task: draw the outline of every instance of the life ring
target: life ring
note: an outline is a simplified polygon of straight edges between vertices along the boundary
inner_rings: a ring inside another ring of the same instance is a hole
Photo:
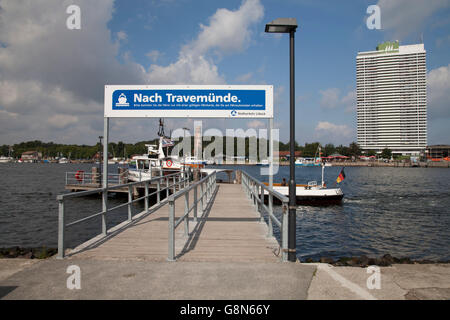
[[[171,160],[167,160],[166,163],[167,166],[170,167],[172,166],[172,161]]]
[[[78,170],[75,175],[76,180],[80,182],[83,180],[84,176],[84,171],[80,170]]]

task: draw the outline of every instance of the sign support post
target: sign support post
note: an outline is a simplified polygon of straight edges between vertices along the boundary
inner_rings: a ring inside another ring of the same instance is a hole
[[[103,180],[102,185],[103,189],[102,198],[102,234],[107,235],[106,217],[106,213],[108,205],[107,201],[108,197],[107,191],[108,183],[108,151],[109,135],[108,137],[109,131],[109,118],[104,116],[104,123],[103,156]]]

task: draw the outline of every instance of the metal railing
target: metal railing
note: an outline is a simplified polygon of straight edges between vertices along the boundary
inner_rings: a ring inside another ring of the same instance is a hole
[[[189,237],[189,215],[192,210],[193,212],[193,218],[194,222],[197,222],[198,216],[198,209],[200,209],[200,217],[203,217],[205,210],[212,198],[216,189],[216,170],[207,176],[187,187],[172,195],[168,198],[169,208],[169,225],[168,223],[169,230],[168,253],[167,261],[175,261],[175,229],[184,221],[184,236]],[[175,221],[175,201],[184,195],[185,198],[184,203],[184,214]],[[191,207],[189,204],[189,194],[193,189],[193,202]],[[198,197],[198,188],[200,185],[200,197]],[[199,202],[201,206],[197,206]]]
[[[145,202],[145,209],[140,214],[153,212],[168,202],[169,192],[171,189],[173,193],[189,185],[189,176],[184,172],[179,172],[173,174],[157,177],[147,180],[111,186],[104,188],[98,188],[88,191],[74,192],[57,196],[57,200],[59,204],[58,227],[58,251],[57,258],[62,259],[65,255],[65,233],[67,228],[85,221],[101,216],[102,226],[102,235],[106,237],[108,233],[106,225],[106,219],[109,212],[125,207],[128,207],[128,222],[133,221],[132,208],[132,204],[142,200]],[[102,211],[69,223],[65,223],[65,200],[96,194],[102,193]],[[108,192],[112,192],[121,188],[128,188],[128,201],[124,203],[108,209]],[[133,189],[139,186],[144,186],[145,196],[133,199]],[[157,198],[156,203],[149,209],[149,197],[156,194]],[[149,188],[151,184],[156,185],[156,191],[150,193]],[[166,191],[166,198],[161,201],[161,193]]]
[[[288,261],[288,208],[289,198],[272,189],[268,186],[247,174],[245,171],[242,171],[242,184],[247,195],[255,207],[256,211],[260,213],[261,222],[265,222],[263,212],[264,210],[268,215],[268,237],[273,237],[273,222],[280,228],[281,242],[281,258],[283,262]],[[279,221],[277,217],[273,213],[273,197],[276,197],[282,204],[282,221]],[[264,200],[266,193],[268,196],[268,206],[265,205]]]
[[[101,185],[102,177],[100,173],[85,172],[80,170],[76,172],[65,172],[65,185]],[[116,185],[117,184],[122,184],[126,183],[127,177],[127,172],[120,174],[116,174],[108,173],[108,183]]]

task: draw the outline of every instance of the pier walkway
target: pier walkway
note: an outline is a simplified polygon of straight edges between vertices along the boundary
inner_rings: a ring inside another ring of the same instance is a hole
[[[260,217],[244,192],[242,185],[234,184],[218,184],[210,204],[205,210],[203,215],[195,222],[193,217],[189,218],[189,236],[185,237],[183,228],[176,229],[175,238],[175,257],[177,261],[221,262],[276,262],[281,259],[275,253],[279,252],[279,246],[277,240],[273,237],[268,237],[268,230],[266,222],[261,222]],[[86,259],[100,259],[166,261],[168,252],[168,228],[169,206],[165,205],[153,213],[141,218],[137,218],[120,232],[113,233],[105,239],[95,239],[74,249],[69,254],[69,258]],[[184,213],[184,197],[179,197],[175,203],[175,219],[180,218]],[[193,195],[191,194],[189,203],[193,203]]]

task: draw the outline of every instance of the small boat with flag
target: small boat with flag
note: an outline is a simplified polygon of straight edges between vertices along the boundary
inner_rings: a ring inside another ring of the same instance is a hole
[[[316,206],[341,204],[344,194],[339,187],[328,188],[324,181],[324,172],[325,164],[322,162],[322,181],[320,185],[315,181],[311,181],[306,184],[296,184],[296,201],[297,205],[318,205]],[[289,187],[284,178],[282,183],[274,183],[272,188],[276,191],[288,197],[289,197]],[[336,181],[337,184],[344,180],[345,176],[344,169],[342,169]],[[265,194],[264,199],[266,204],[268,201],[268,192],[264,191]],[[281,204],[279,200],[273,197],[274,204]],[[268,182],[264,184],[268,186]]]

